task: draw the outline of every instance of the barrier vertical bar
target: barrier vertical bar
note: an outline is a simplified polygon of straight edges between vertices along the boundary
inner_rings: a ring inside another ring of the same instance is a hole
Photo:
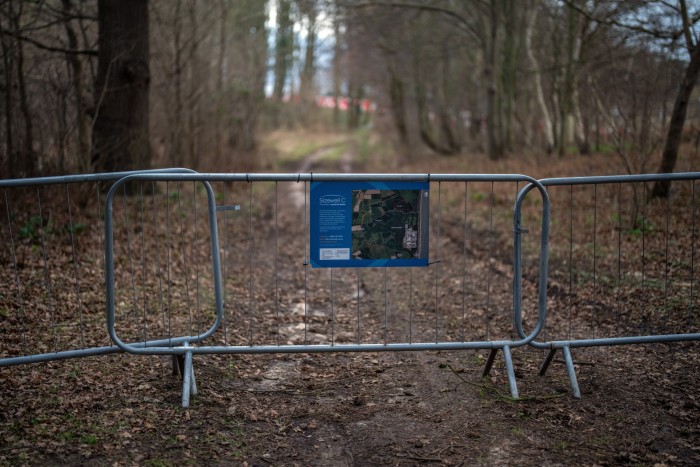
[[[46,243],[46,236],[41,199],[38,185],[36,190],[41,230],[42,255],[43,259],[45,284],[47,295],[48,306],[50,311],[50,316],[51,330],[53,338],[53,342],[54,352],[58,352],[58,338],[56,329],[55,312],[55,308],[53,300],[51,281],[49,271],[48,259]]]
[[[695,262],[695,253],[696,231],[696,212],[695,179],[692,182],[692,196],[691,200],[692,208],[692,223],[691,246],[691,262],[690,285],[690,301],[688,309],[688,325],[692,327],[692,318],[694,310],[694,286],[695,280],[694,276]]]
[[[75,276],[76,288],[76,296],[79,313],[79,320],[80,338],[81,346],[84,346],[84,332],[83,309],[80,290],[80,286],[76,254],[76,250],[73,221],[72,216],[70,193],[69,195],[68,185],[65,185],[66,199],[68,207],[69,228],[68,229],[71,242],[71,251],[73,270]]]
[[[140,218],[141,224],[140,228],[141,232],[141,263],[143,279],[144,284],[142,284],[143,298],[143,341],[146,342],[148,338],[147,321],[147,296],[145,283],[147,274],[146,266],[145,243],[145,234],[144,197],[143,188],[144,182],[140,182],[139,186],[140,188]]]
[[[189,282],[190,276],[188,270],[188,263],[187,254],[185,246],[184,229],[183,223],[182,206],[180,187],[180,182],[178,181],[176,185],[177,189],[177,202],[178,216],[180,231],[180,237],[181,251],[184,270],[184,277],[186,300],[187,311],[189,326],[189,334],[193,335],[193,330],[192,309]]]
[[[462,280],[462,324],[461,322],[462,330],[462,341],[466,341],[466,295],[467,263],[467,232],[468,228],[467,223],[467,209],[468,187],[468,182],[464,181],[464,201],[463,236],[463,247]]]
[[[436,228],[437,232],[435,265],[435,342],[439,342],[439,302],[438,285],[439,277],[440,255],[440,225],[441,203],[441,182],[438,180],[438,199],[437,220],[437,224]]]
[[[17,302],[20,306],[20,310],[22,323],[23,344],[25,353],[28,353],[28,347],[26,315],[21,293],[21,283],[19,275],[16,253],[14,237],[12,226],[12,217],[10,212],[9,201],[7,195],[7,191],[5,188],[4,195],[8,226],[8,230],[10,237],[11,254],[12,258],[14,275],[16,286],[16,290]]]
[[[279,287],[278,283],[279,275],[279,261],[278,254],[279,256],[278,241],[279,232],[278,217],[279,208],[278,197],[278,182],[274,181],[275,199],[274,234],[275,254],[274,265],[275,303],[276,333],[277,345],[280,346],[280,331],[279,308]]]
[[[249,345],[254,346],[254,331],[253,327],[254,323],[253,310],[253,247],[254,243],[253,241],[252,218],[252,204],[253,182],[249,182],[249,237],[248,241],[249,263],[249,310],[248,314],[249,322]]]

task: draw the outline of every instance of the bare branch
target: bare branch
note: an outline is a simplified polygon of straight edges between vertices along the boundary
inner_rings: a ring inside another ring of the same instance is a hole
[[[563,0],[565,5],[583,15],[588,19],[598,23],[616,27],[647,35],[663,40],[669,40],[674,42],[682,35],[682,31],[667,31],[659,29],[652,29],[647,27],[640,23],[632,24],[626,23],[617,19],[613,13],[604,18],[596,16],[594,12],[590,12],[585,9],[572,0]]]
[[[692,52],[694,45],[691,34],[691,27],[689,19],[687,6],[685,0],[678,0],[679,2],[681,18],[682,18],[683,32],[686,43],[686,46],[689,53],[693,53]]]
[[[397,2],[377,0],[344,5],[351,8],[386,7],[405,8],[443,14],[457,21],[462,30],[477,39],[482,41],[482,37],[476,27],[472,24],[463,16],[454,10],[437,5],[424,3]]]
[[[60,47],[49,46],[29,37],[20,35],[7,30],[0,30],[0,33],[30,44],[42,50],[70,55],[72,54],[90,56],[97,56],[97,50],[72,49],[68,49]]]

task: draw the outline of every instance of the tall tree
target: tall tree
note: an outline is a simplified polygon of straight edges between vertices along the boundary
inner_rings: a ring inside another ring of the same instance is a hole
[[[71,81],[75,97],[76,115],[76,123],[78,134],[78,140],[77,144],[78,150],[78,169],[82,172],[87,171],[89,165],[90,155],[90,139],[89,128],[90,122],[87,113],[87,108],[83,83],[83,62],[78,54],[74,53],[66,53],[66,59],[69,65],[71,71],[72,77]],[[69,16],[73,14],[74,6],[72,0],[62,0],[63,13],[65,18],[64,26],[68,42],[69,50],[79,50],[78,38]]]
[[[666,140],[658,173],[668,173],[674,170],[677,159],[691,94],[700,74],[700,44],[694,40],[691,28],[694,21],[698,21],[697,17],[691,20],[685,0],[678,0],[679,10],[682,22],[682,32],[690,58],[682,81],[677,92],[670,121]],[[657,181],[652,190],[652,197],[668,197],[670,186],[670,181]]]
[[[315,91],[314,84],[314,78],[316,71],[316,52],[317,16],[318,12],[315,0],[305,0],[299,3],[300,14],[305,18],[307,24],[304,54],[304,62],[300,72],[300,77],[299,94],[301,101],[301,117],[302,121],[307,121],[311,109],[313,105]]]
[[[17,41],[16,46],[16,78],[17,88],[19,95],[19,104],[24,126],[24,137],[20,157],[23,162],[23,174],[30,177],[35,175],[36,169],[36,155],[33,148],[34,142],[34,129],[33,117],[29,103],[29,98],[24,64],[25,60],[25,51],[23,41]],[[20,1],[16,8],[13,5],[14,1],[9,1],[9,7],[11,23],[15,31],[21,31],[21,26],[23,9],[23,5]]]
[[[536,57],[532,43],[532,39],[538,14],[538,1],[528,3],[529,12],[527,15],[527,23],[525,35],[525,47],[527,55],[532,71],[533,84],[537,103],[541,113],[542,122],[544,137],[544,145],[545,149],[548,154],[554,149],[554,137],[551,116],[545,100],[542,79],[542,71],[539,63]]]
[[[149,168],[150,161],[148,121],[149,109],[149,25],[147,0],[98,0],[99,37],[98,42],[98,70],[95,88],[95,118],[93,130],[93,168],[97,171],[113,171]]]
[[[292,0],[277,0],[277,26],[275,48],[274,78],[273,97],[278,101],[282,100],[292,58],[294,44],[293,35],[293,23],[291,15]]]

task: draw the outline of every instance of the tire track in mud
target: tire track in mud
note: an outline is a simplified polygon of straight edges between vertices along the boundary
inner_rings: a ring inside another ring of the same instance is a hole
[[[278,196],[279,203],[277,210],[286,214],[279,229],[287,229],[298,226],[298,220],[305,217],[305,212],[308,208],[307,183],[283,183]],[[354,157],[354,151],[348,140],[315,150],[304,157],[297,167],[296,173],[310,173],[341,145],[346,147],[338,162],[338,169],[345,174],[351,171]],[[280,360],[273,362],[263,374],[261,386],[266,390],[271,390],[298,374],[299,359],[292,359],[287,361]],[[287,324],[282,326],[280,332],[283,336],[283,343],[302,343],[306,341],[311,344],[325,343],[326,336],[313,331],[313,325],[308,326],[297,318],[297,322]],[[291,309],[291,314],[306,321],[319,321],[324,320],[328,310],[311,309],[305,301],[305,294],[303,290],[296,290],[297,299]],[[291,281],[290,273],[281,270],[282,281],[287,283]]]

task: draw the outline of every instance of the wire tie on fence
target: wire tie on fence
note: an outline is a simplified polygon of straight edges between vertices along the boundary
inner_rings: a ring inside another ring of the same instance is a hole
[[[314,183],[313,182],[313,172],[310,172],[310,182]]]
[[[529,233],[529,229],[516,226],[513,230],[515,234]]]
[[[441,260],[435,260],[437,261],[430,262],[429,261],[428,266],[435,264],[441,263]]]
[[[298,173],[297,183],[301,182],[300,181],[301,173]]]
[[[246,182],[249,183],[250,183],[249,177],[249,173],[246,173]]]

